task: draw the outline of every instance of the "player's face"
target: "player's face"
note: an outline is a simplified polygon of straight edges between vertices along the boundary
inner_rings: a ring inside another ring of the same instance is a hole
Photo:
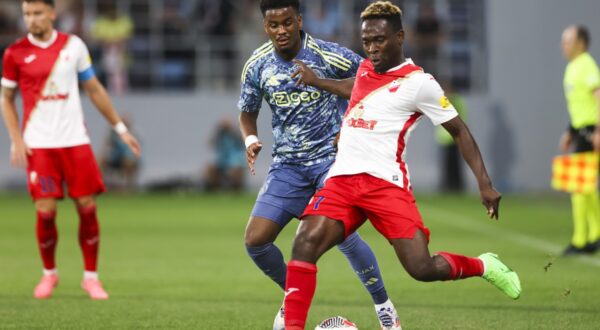
[[[381,73],[386,71],[391,68],[400,64],[403,59],[402,52],[402,46],[404,39],[404,31],[395,31],[390,23],[384,19],[368,19],[362,22],[361,35],[363,48],[367,56],[373,64],[376,71]]]
[[[578,43],[577,34],[576,28],[572,27],[568,27],[570,28],[565,29],[562,35],[561,41],[561,45],[563,56],[568,60],[574,58],[577,52],[578,47]]]
[[[281,52],[287,52],[300,49],[301,41],[300,31],[302,28],[302,17],[292,6],[283,8],[267,10],[264,19],[264,30],[269,37],[276,49]]]
[[[28,31],[36,37],[44,35],[52,30],[54,21],[57,18],[53,7],[40,1],[35,2],[23,2],[22,7],[25,23]]]

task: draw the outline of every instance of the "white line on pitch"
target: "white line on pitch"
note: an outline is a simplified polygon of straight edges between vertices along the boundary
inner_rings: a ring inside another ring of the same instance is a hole
[[[560,256],[563,248],[556,244],[524,234],[492,226],[483,222],[488,219],[478,220],[436,207],[428,203],[422,203],[424,211],[435,214],[431,219],[426,219],[425,221],[431,221],[442,222],[446,225],[455,227],[476,233],[503,239],[509,241],[546,253],[550,253],[555,256]],[[589,265],[600,267],[600,259],[586,256],[578,256],[571,259]]]

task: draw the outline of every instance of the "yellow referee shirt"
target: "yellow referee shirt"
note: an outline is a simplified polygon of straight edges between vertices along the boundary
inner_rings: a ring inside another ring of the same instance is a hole
[[[585,52],[569,62],[566,68],[564,78],[564,87],[566,99],[572,127],[576,129],[592,125],[596,125],[598,121],[598,103],[594,95],[594,91],[600,88],[600,72],[596,63],[589,53]]]

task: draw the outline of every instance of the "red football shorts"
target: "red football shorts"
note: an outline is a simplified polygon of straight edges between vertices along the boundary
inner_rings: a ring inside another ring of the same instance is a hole
[[[422,231],[429,241],[430,232],[424,225],[419,212],[412,192],[408,191],[382,179],[374,177],[368,174],[362,173],[361,174],[331,177],[327,180],[324,187],[315,194],[303,213],[302,218],[312,215],[322,215],[334,220],[340,221],[344,224],[346,237],[355,231],[368,219],[379,232],[388,239],[405,238],[412,239],[418,230]]]
[[[90,145],[87,144],[78,146],[62,148],[38,149],[32,149],[32,155],[28,157],[28,163],[27,170],[29,191],[34,200],[42,198],[55,198],[60,199],[64,198],[63,181],[68,189],[69,197],[74,198],[99,194],[105,191],[102,176]]]

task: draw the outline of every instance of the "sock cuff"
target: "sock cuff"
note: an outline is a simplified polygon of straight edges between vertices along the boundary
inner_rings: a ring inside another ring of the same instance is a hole
[[[296,260],[290,260],[288,264],[288,268],[293,268],[299,271],[305,272],[308,273],[315,273],[317,272],[317,268],[316,264],[314,264],[307,262]]]
[[[450,266],[451,270],[449,275],[451,279],[455,279],[457,274],[457,266],[453,259],[451,254],[446,252],[437,252],[436,254],[440,256],[446,260]]]
[[[246,245],[246,250],[247,250],[249,254],[261,254],[263,253],[267,250],[274,246],[273,242],[270,242],[263,245],[257,246],[252,246]]]

